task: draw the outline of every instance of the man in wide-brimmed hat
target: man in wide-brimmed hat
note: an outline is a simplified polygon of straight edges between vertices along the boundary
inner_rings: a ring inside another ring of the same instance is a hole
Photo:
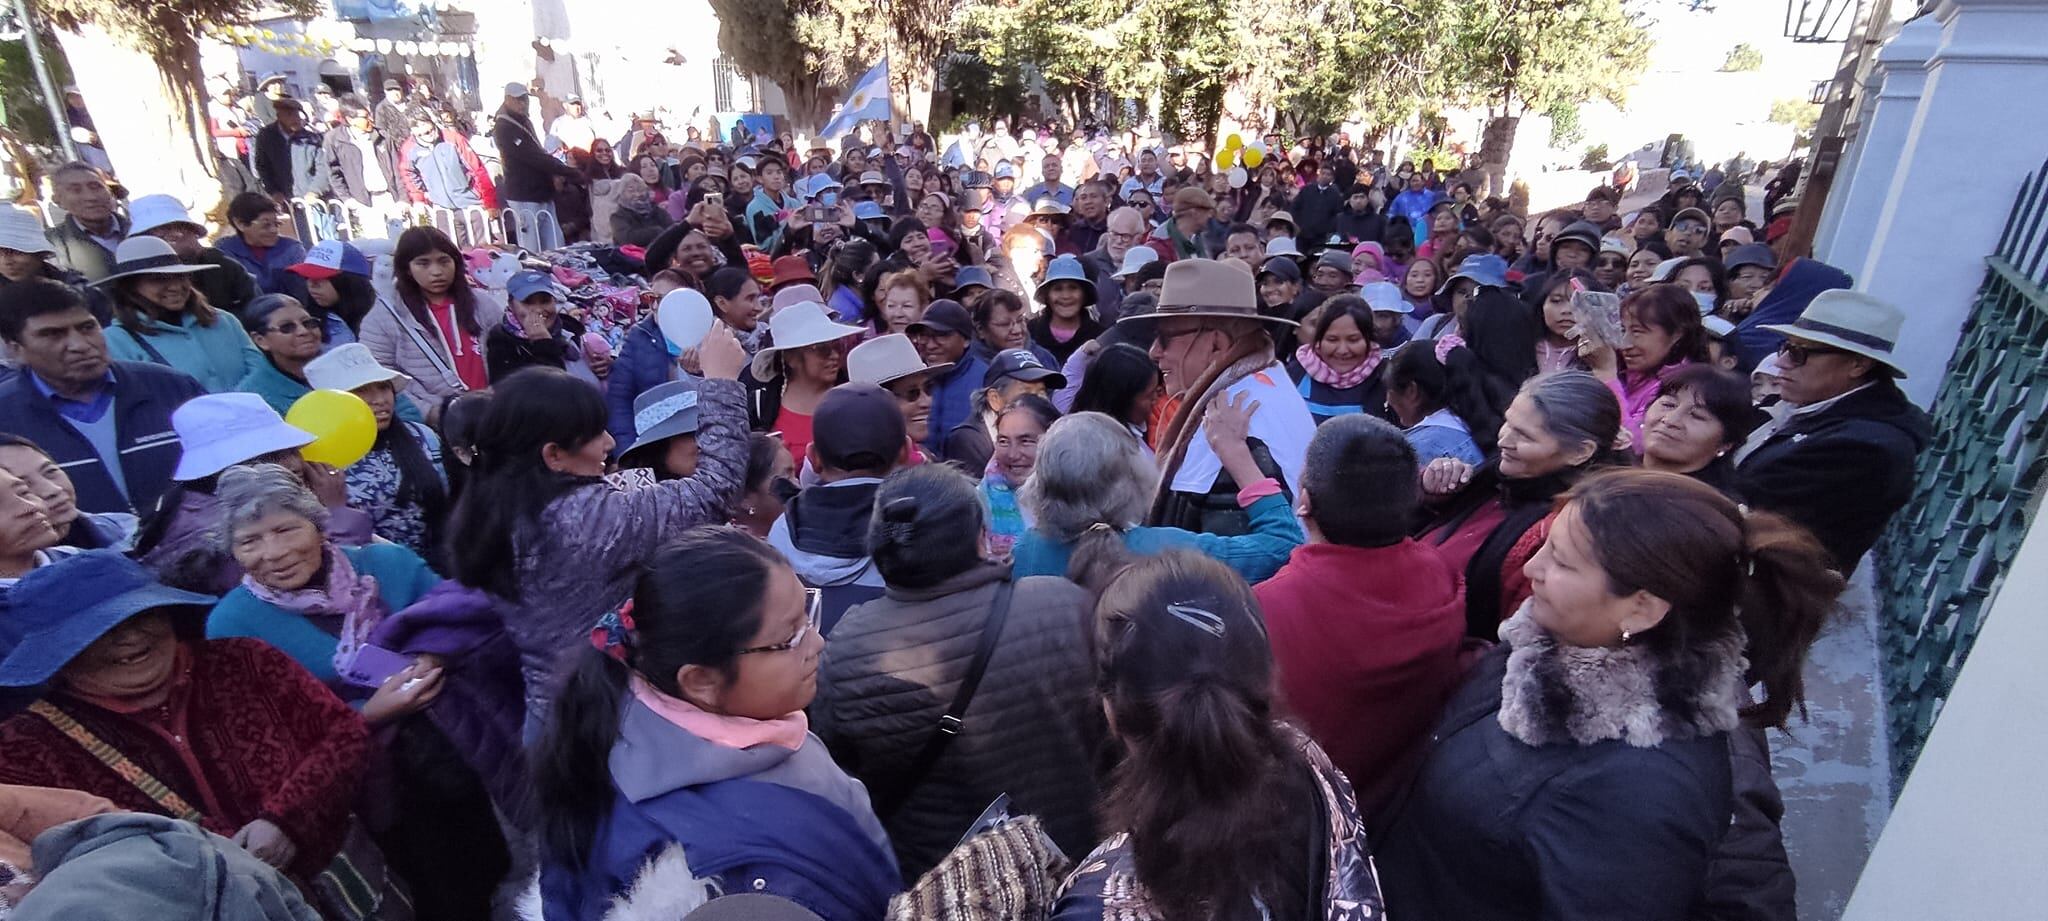
[[[1158,445],[1162,482],[1148,524],[1224,534],[1247,533],[1245,506],[1275,489],[1293,495],[1315,425],[1304,400],[1276,358],[1274,332],[1295,327],[1293,320],[1260,313],[1252,273],[1211,260],[1189,259],[1168,266],[1156,311],[1119,320],[1119,326],[1131,325],[1138,341],[1151,341],[1149,354],[1162,371],[1167,392],[1177,401]],[[1232,471],[1220,456],[1211,439],[1228,435],[1210,432],[1210,415],[1227,403],[1225,428],[1235,427],[1237,412],[1252,409],[1243,435],[1258,470]]]
[[[1928,445],[1932,432],[1928,415],[1908,399],[1895,382],[1906,375],[1894,354],[1904,313],[1872,295],[1846,290],[1830,290],[1819,293],[1793,323],[1763,326],[1786,337],[1777,353],[1783,406],[1737,451],[1738,477],[1736,489],[1752,506],[1782,514],[1814,532],[1844,574],[1853,571],[1890,519],[1912,495],[1916,457]]]

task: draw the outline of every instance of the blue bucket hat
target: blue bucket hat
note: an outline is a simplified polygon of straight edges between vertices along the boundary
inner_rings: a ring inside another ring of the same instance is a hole
[[[1440,287],[1438,294],[1446,293],[1459,278],[1466,278],[1473,280],[1481,286],[1505,287],[1507,283],[1506,275],[1508,266],[1504,258],[1491,254],[1474,254],[1466,257],[1459,265],[1456,272]]]
[[[15,586],[9,598],[7,648],[0,662],[0,687],[32,687],[46,683],[98,639],[135,615],[157,608],[180,607],[210,609],[216,598],[161,585],[148,569],[113,550],[93,550],[66,557],[30,571]]]
[[[1049,262],[1044,278],[1036,289],[1035,298],[1042,304],[1047,303],[1047,293],[1051,285],[1057,282],[1068,281],[1080,284],[1084,290],[1086,306],[1097,304],[1097,292],[1093,283],[1079,259],[1072,255],[1061,255]]]
[[[880,205],[872,201],[864,201],[855,202],[853,212],[856,220],[884,220],[888,217]]]

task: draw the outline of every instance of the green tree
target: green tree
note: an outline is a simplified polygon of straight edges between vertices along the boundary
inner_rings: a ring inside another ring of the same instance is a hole
[[[770,79],[784,92],[795,128],[808,132],[823,125],[841,94],[886,52],[890,57],[892,98],[903,105],[911,88],[931,89],[932,64],[954,31],[951,3],[946,0],[895,0],[883,6],[884,15],[876,15],[876,6],[864,0],[710,0],[720,22],[718,45],[743,71]]]
[[[1811,143],[1813,133],[1822,107],[1807,100],[1794,98],[1776,99],[1770,106],[1768,122],[1791,126],[1795,132],[1794,147],[1805,147]]]
[[[57,37],[94,118],[102,143],[124,183],[135,190],[176,194],[206,210],[221,196],[213,165],[199,53],[199,37],[205,29],[251,23],[256,15],[310,17],[321,12],[319,0],[31,0],[31,11],[57,30]]]
[[[1651,41],[1638,16],[1624,9],[1620,0],[1502,0],[1492,3],[1452,3],[1441,9],[1453,72],[1447,81],[1452,100],[1486,107],[1491,117],[1479,155],[1493,190],[1504,188],[1505,168],[1512,150],[1514,124],[1528,111],[1551,111],[1561,105],[1575,105],[1598,98],[1619,106],[1625,103],[1627,91],[1646,65]]]
[[[1761,70],[1763,63],[1762,52],[1747,43],[1739,43],[1728,51],[1720,70],[1724,72],[1753,72]]]

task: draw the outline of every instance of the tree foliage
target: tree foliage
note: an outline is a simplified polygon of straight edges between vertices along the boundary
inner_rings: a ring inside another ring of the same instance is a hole
[[[892,90],[906,91],[910,74],[920,73],[934,61],[954,32],[951,0],[892,0],[878,8],[868,0],[709,0],[720,21],[718,45],[745,72],[769,79],[781,88],[789,104],[791,119],[804,129],[815,128],[825,121],[839,95],[886,53],[890,55]]]
[[[1748,43],[1739,43],[1728,50],[1720,70],[1724,72],[1753,72],[1761,70],[1763,63],[1763,57],[1760,51]]]
[[[1795,132],[1794,147],[1802,147],[1809,144],[1821,110],[1820,106],[1804,99],[1786,98],[1775,100],[1770,106],[1768,122],[1791,126]]]

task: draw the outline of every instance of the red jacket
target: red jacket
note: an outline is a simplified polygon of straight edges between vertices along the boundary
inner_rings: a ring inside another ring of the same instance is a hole
[[[1376,803],[1397,786],[1403,759],[1417,751],[1462,674],[1459,655],[1465,624],[1462,576],[1432,548],[1407,538],[1396,544],[1372,549],[1315,542],[1297,548],[1278,574],[1253,588],[1266,620],[1281,693],[1289,709],[1352,782],[1362,804]]]
[[[261,817],[276,824],[298,849],[287,873],[303,885],[328,865],[339,850],[367,760],[370,736],[360,716],[293,660],[267,644],[254,639],[221,639],[188,644],[166,708],[183,731],[174,734],[150,714],[122,715],[55,690],[44,698],[176,793],[202,816],[205,829],[227,837]],[[102,796],[123,810],[169,815],[168,810],[36,713],[23,711],[0,723],[0,783],[63,787]]]
[[[445,131],[442,138],[454,149],[467,175],[474,192],[481,200],[481,207],[494,211],[500,207],[495,186],[485,165],[462,136]],[[428,191],[428,181],[413,161],[428,154],[417,139],[408,137],[401,146],[397,166],[398,177],[408,200],[415,204],[432,204]]]

